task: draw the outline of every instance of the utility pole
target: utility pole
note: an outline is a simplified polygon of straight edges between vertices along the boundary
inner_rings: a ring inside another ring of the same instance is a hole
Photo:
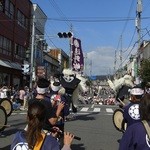
[[[135,67],[134,71],[135,69],[135,74],[136,82],[138,83],[139,82],[138,79],[139,81],[138,76],[138,69],[140,65],[140,52],[141,38],[141,20],[142,6],[142,0],[137,0],[137,4],[136,17],[136,23],[135,21],[136,24],[135,25],[137,29],[138,37],[138,47],[136,61]]]
[[[92,76],[92,61],[91,59],[90,66],[90,76]]]
[[[115,53],[114,66],[114,72],[116,75],[116,63],[117,57],[116,59],[117,55],[116,53],[117,53],[115,49]]]
[[[120,62],[121,66],[120,64],[121,71],[123,66],[122,63],[122,34],[120,38],[121,43],[120,56]]]
[[[33,20],[32,25],[32,33],[31,38],[32,36],[31,43],[31,57],[30,64],[31,62],[30,76],[30,89],[32,89],[33,85],[32,86],[33,82],[32,84],[33,74],[34,69],[33,71],[34,63],[34,47],[35,43],[34,45],[35,39],[35,15],[33,15],[33,19],[32,22]]]
[[[72,43],[73,45],[72,40],[73,42],[72,37],[70,37],[69,41],[70,39],[70,55],[69,58],[70,56],[69,62],[69,66],[71,70],[72,68]],[[73,27],[71,23],[70,27],[70,31],[72,34],[73,30]]]
[[[84,64],[84,73],[86,77],[87,75],[87,53],[85,53],[84,62],[85,66]]]
[[[137,0],[137,4],[136,17],[136,25],[138,36],[138,50],[139,50],[141,42],[141,20],[142,6],[142,0]]]

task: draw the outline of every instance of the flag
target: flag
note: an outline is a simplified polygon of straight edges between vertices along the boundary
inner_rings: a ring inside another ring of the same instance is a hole
[[[79,72],[82,72],[84,67],[84,61],[83,54],[81,46],[81,40],[73,37],[72,39],[71,46],[71,58],[72,70]]]

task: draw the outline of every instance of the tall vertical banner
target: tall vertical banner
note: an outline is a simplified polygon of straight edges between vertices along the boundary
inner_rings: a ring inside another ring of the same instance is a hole
[[[72,69],[73,71],[82,72],[84,67],[84,61],[83,54],[81,46],[81,40],[73,37],[71,43],[71,57]]]

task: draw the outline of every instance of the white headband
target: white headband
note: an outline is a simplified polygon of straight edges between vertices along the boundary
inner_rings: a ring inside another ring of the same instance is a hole
[[[38,94],[45,94],[47,92],[47,88],[41,88],[37,86],[37,88],[36,89]]]
[[[59,91],[60,87],[61,86],[54,86],[52,83],[51,88],[54,92]]]
[[[133,95],[143,95],[144,94],[144,90],[143,90],[139,88],[134,88],[130,90],[130,94]]]

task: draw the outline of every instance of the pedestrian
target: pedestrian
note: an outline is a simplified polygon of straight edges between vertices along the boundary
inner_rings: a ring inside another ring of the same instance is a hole
[[[28,126],[27,130],[23,130],[19,131],[16,133],[11,145],[11,150],[16,150],[20,149],[29,150],[60,150],[58,141],[52,135],[48,133],[45,133],[42,128],[43,126],[43,125],[47,111],[44,105],[38,101],[34,101],[28,108],[27,117]],[[64,145],[62,149],[63,150],[71,150],[71,148],[70,147],[74,137],[74,135],[68,132],[65,132],[64,135]]]
[[[120,142],[119,149],[120,150],[150,150],[150,136],[148,132],[147,132],[144,124],[146,123],[144,122],[148,123],[148,130],[150,130],[150,98],[150,94],[145,94],[141,99],[141,101],[139,109],[140,114],[141,118],[142,121],[135,123],[129,126],[123,135],[123,136]]]
[[[4,87],[0,88],[0,97],[1,99],[8,98],[7,96],[7,92],[8,90],[7,86],[2,86]]]
[[[140,87],[138,85],[134,87],[130,90],[130,103],[123,107],[124,112],[123,113],[124,122],[127,123],[127,127],[128,127],[134,123],[138,122],[140,121],[139,106],[139,105],[141,101],[141,99],[144,93],[144,90]]]
[[[52,106],[52,104],[49,97],[48,97],[47,93],[49,89],[50,83],[47,79],[43,78],[40,78],[39,80],[38,78],[36,90],[37,94],[34,99],[29,100],[28,104],[29,106],[32,102],[37,101],[39,101],[45,106],[47,111],[46,115],[46,119],[43,125],[43,130],[44,128],[45,132],[47,132],[51,131],[52,127],[56,124],[59,118],[61,112],[64,107],[64,102],[60,102],[57,107],[57,110],[55,110]]]
[[[25,93],[23,101],[23,106],[22,110],[26,110],[27,108],[28,102],[31,97],[30,94],[30,90],[26,85],[24,89]]]
[[[23,87],[20,87],[19,94],[19,104],[20,102],[22,107],[24,102],[25,91]]]

